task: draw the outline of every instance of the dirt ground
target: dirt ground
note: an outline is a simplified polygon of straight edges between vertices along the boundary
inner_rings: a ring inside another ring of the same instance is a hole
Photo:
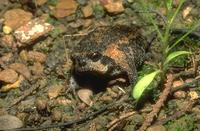
[[[154,35],[156,30],[152,23],[140,4],[136,1],[132,0],[128,0],[132,8],[126,4],[126,1],[114,0],[8,0],[0,0],[0,107],[0,130],[58,130],[103,131],[107,130],[112,131],[156,130],[163,131],[196,131],[200,130],[200,113],[199,96],[200,92],[199,75],[200,27],[195,29],[195,33],[191,34],[182,40],[172,51],[190,51],[193,55],[183,55],[176,58],[170,62],[165,75],[164,86],[162,86],[160,75],[158,75],[138,100],[133,99],[132,94],[133,88],[129,83],[124,87],[112,83],[104,88],[93,91],[95,87],[88,89],[82,88],[67,92],[65,91],[70,88],[70,78],[74,65],[71,54],[76,46],[86,35],[97,27],[102,26],[113,26],[120,25],[133,26],[151,43],[148,47],[149,56],[144,60],[144,64],[137,70],[139,79],[148,74],[160,68],[160,63],[162,59],[162,42],[159,35]],[[172,25],[175,30],[171,30],[168,43],[170,46],[195,26],[200,18],[200,2],[197,0],[185,0]],[[166,14],[163,1],[155,0],[148,1],[143,0],[148,8],[158,12],[165,16]],[[165,23],[158,13],[150,13],[163,36],[165,32]],[[181,0],[174,0],[172,6],[172,14],[174,14]],[[114,81],[122,82],[126,79],[122,78]],[[88,77],[86,81],[92,81],[92,78]],[[103,80],[97,80],[101,83]]]

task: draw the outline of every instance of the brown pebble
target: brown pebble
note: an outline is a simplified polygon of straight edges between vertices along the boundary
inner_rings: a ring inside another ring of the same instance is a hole
[[[33,67],[32,69],[32,73],[35,75],[39,75],[43,73],[43,69],[42,65],[38,62],[36,62]]]
[[[62,86],[57,85],[53,85],[49,87],[48,90],[48,96],[51,98],[49,99],[56,98],[58,96],[62,89]]]
[[[186,93],[183,91],[178,91],[174,93],[173,96],[177,99],[185,98],[186,97]]]
[[[36,104],[38,109],[40,110],[44,110],[45,109],[47,104],[47,100],[37,100]]]
[[[8,115],[2,115],[4,116],[0,116],[0,129],[3,130],[9,130],[17,128],[21,128],[23,126],[23,122],[18,118],[16,116]]]
[[[162,125],[155,125],[157,126],[152,126],[146,129],[148,130],[145,131],[166,131],[165,127]]]
[[[200,116],[199,112],[196,116],[197,121],[199,121],[200,120]]]
[[[17,28],[31,20],[32,16],[33,17],[32,13],[28,12],[23,11],[25,10],[19,9],[14,9],[6,11],[5,15],[4,13],[5,22],[4,24],[12,28],[12,30],[18,29]]]
[[[44,63],[46,60],[46,55],[40,52],[34,51],[29,51],[27,55],[27,59],[28,61],[37,62]]]
[[[104,103],[109,103],[113,102],[113,100],[111,96],[104,96],[103,95],[102,100]]]
[[[12,35],[4,35],[1,40],[0,45],[6,48],[10,48],[11,49],[13,47],[14,43],[14,39]]]
[[[25,78],[29,80],[31,76],[31,74],[27,66],[21,63],[14,63],[9,66],[9,67],[14,70],[22,74]]]
[[[124,12],[124,8],[122,4],[123,0],[120,1],[112,3],[107,3],[109,4],[104,5],[104,7],[109,13],[114,14],[114,15],[119,14],[123,12]]]
[[[27,61],[27,51],[23,50],[22,50],[19,55],[19,59],[26,63]]]
[[[10,60],[11,62],[11,60],[13,56],[13,54],[11,53],[7,53],[9,54],[6,54],[2,57],[1,58],[2,61],[6,63],[8,63]]]
[[[190,112],[193,113],[197,112],[200,113],[200,112],[199,108],[195,107],[193,107]]]
[[[11,89],[15,88],[19,88],[20,87],[20,83],[25,79],[21,74],[18,79],[15,83],[11,84],[7,84],[7,85],[1,87],[0,90],[2,92],[7,92]]]
[[[84,102],[88,105],[90,106],[94,103],[93,102],[91,99],[93,96],[93,92],[89,89],[82,89],[78,90],[78,97]]]
[[[27,120],[30,115],[31,114],[27,113],[22,112],[21,114],[20,112],[17,116],[18,118],[24,122],[28,121]]]
[[[52,116],[52,119],[55,121],[60,121],[62,117],[62,116],[61,112],[57,109],[54,109]]]
[[[18,76],[17,72],[16,72],[12,69],[5,69],[7,70],[2,70],[4,71],[0,72],[0,80],[5,82],[12,83],[16,82],[18,78]]]
[[[173,84],[173,86],[171,87],[175,88],[176,87],[184,84],[184,82],[180,81],[174,81]]]
[[[82,8],[83,15],[84,13],[85,18],[92,16],[93,12],[93,10],[91,6],[89,5]]]

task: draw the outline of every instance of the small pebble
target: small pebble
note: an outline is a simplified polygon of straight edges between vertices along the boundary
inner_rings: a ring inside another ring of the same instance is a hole
[[[8,113],[10,115],[16,116],[18,112],[18,110],[14,107],[15,108],[11,108]]]
[[[62,117],[62,116],[61,112],[57,109],[56,108],[53,112],[52,117],[53,120],[56,121],[60,121]]]
[[[4,98],[8,95],[7,94],[6,92],[0,92],[0,98]]]
[[[3,32],[6,34],[10,34],[11,30],[12,31],[11,27],[7,26],[4,26],[3,28]]]

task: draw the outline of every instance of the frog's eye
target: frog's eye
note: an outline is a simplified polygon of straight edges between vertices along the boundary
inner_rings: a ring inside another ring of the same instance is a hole
[[[90,57],[93,62],[94,62],[98,61],[101,57],[101,54],[98,52],[94,52],[96,53],[93,53]]]

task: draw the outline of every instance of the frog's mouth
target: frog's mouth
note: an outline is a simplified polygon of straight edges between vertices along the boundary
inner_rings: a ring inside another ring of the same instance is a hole
[[[91,70],[91,68],[77,68],[74,73],[75,79],[80,88],[88,88],[93,90],[95,92],[93,93],[98,93],[102,91],[105,91],[107,87],[112,87],[116,85],[120,86],[121,87],[125,87],[129,85],[130,85],[129,78],[128,80],[128,75],[125,73],[120,74],[115,76],[111,76],[106,73],[107,74],[101,74],[103,73],[98,71],[100,70]]]
[[[106,73],[108,72],[107,68],[106,70],[99,70],[89,67],[78,67],[80,68],[76,68],[76,73],[80,75],[90,74],[93,75],[101,77],[106,77]]]
[[[112,69],[107,66],[108,65],[104,65],[99,61],[95,62],[89,62],[86,64],[82,66],[81,66],[77,63],[76,62],[75,69],[76,73],[80,75],[85,74],[91,74],[99,76],[101,76],[105,77],[106,75],[106,74],[110,73]]]

